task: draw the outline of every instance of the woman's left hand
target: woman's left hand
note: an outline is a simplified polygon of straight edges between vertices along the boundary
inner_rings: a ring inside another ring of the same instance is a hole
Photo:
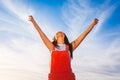
[[[96,18],[95,18],[93,22],[95,25],[97,24],[99,20]]]

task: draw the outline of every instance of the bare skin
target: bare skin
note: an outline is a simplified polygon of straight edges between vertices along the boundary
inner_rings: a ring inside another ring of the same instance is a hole
[[[88,34],[94,27],[98,22],[98,20],[96,17],[91,24],[89,26],[82,34],[78,36],[79,37],[70,43],[71,44],[73,49],[72,48],[73,52],[80,44],[85,38]],[[52,43],[41,29],[32,16],[29,16],[29,21],[31,21],[33,25],[38,32],[40,36],[47,48],[51,51],[52,50],[54,45]],[[63,32],[57,32],[56,36],[55,34],[55,39],[57,40],[57,44],[64,44],[64,38],[65,36]]]
[[[65,36],[63,32],[57,32],[55,36],[56,41],[57,39],[57,44],[64,44],[64,38]]]

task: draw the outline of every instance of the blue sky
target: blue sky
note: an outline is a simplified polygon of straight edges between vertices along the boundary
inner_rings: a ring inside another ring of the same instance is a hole
[[[28,20],[28,15],[33,15],[33,16],[41,28],[45,33],[51,41],[57,31],[63,31],[68,37],[70,41],[72,41],[78,37],[90,24],[93,20],[94,18],[98,18],[99,22],[92,31],[74,52],[74,57],[72,61],[72,67],[73,71],[76,75],[76,79],[78,80],[82,79],[83,80],[120,80],[120,45],[120,14],[120,1],[118,0],[6,0],[1,0],[0,3],[0,79],[3,80],[47,80],[47,76],[49,72],[50,53],[43,43],[38,34],[32,25]]]

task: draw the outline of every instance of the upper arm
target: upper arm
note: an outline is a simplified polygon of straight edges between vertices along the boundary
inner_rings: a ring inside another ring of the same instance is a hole
[[[46,46],[50,51],[53,49],[54,45],[53,44],[43,32],[38,30],[39,33],[42,40]]]
[[[49,39],[46,38],[46,40],[43,40],[43,41],[46,46],[50,51],[53,50],[54,45],[52,43]]]
[[[71,43],[73,52],[76,48],[77,48],[84,39],[86,36],[85,34],[81,34],[79,37],[72,42]]]

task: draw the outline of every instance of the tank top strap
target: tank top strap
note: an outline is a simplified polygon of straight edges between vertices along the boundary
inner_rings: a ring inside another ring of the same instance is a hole
[[[56,50],[55,49],[55,46],[53,46],[52,51]]]
[[[66,51],[68,51],[69,50],[69,46],[67,44],[66,46]]]

